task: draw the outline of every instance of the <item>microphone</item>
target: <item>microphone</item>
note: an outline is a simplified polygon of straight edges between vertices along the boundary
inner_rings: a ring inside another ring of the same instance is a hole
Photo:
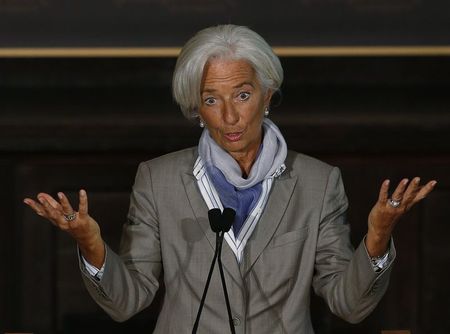
[[[219,246],[220,240],[219,233],[221,232],[222,218],[222,214],[219,208],[214,208],[208,211],[208,216],[211,228],[216,234],[216,246],[215,251],[206,282],[202,297],[197,314],[192,333],[193,334],[197,333],[200,318],[205,301],[206,297],[213,271],[220,247]]]
[[[224,294],[226,303],[227,310],[229,322],[230,330],[232,334],[235,334],[235,330],[232,317],[230,304],[227,290],[225,280],[222,263],[221,258],[222,246],[225,233],[229,231],[234,221],[236,213],[233,209],[229,208],[224,208],[221,218],[221,228],[222,232],[219,239],[218,263],[221,279]]]
[[[224,208],[223,212],[222,213],[222,231],[226,233],[227,232],[229,231],[234,222],[234,221],[236,214],[235,210],[234,210],[230,208]]]
[[[221,231],[222,229],[221,225],[222,225],[221,221],[222,217],[222,214],[219,208],[214,208],[208,211],[208,216],[211,228],[213,231],[213,232],[217,233]]]

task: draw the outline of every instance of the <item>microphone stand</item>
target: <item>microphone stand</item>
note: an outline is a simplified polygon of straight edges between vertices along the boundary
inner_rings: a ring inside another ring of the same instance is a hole
[[[232,334],[235,334],[235,330],[231,312],[231,309],[228,294],[224,275],[222,263],[221,259],[222,247],[225,231],[223,231],[220,237],[219,245],[218,258],[218,263],[221,279],[224,294],[225,298],[228,316],[229,322],[230,330]]]
[[[212,263],[208,275],[207,280],[202,297],[197,314],[197,316],[193,327],[192,334],[196,334],[197,332],[200,318],[213,272],[216,260],[218,260],[220,274],[222,286],[225,298],[229,322],[230,330],[232,334],[235,334],[235,330],[231,312],[231,308],[227,291],[221,258],[222,245],[225,233],[229,231],[233,223],[235,215],[235,211],[233,209],[225,208],[222,214],[219,209],[212,209],[208,212],[211,228],[216,234],[216,247]]]
[[[208,214],[212,230],[216,233],[216,248],[214,254],[213,260],[211,264],[206,283],[195,321],[192,332],[192,334],[196,334],[198,327],[200,318],[205,301],[207,293],[211,279],[214,268],[218,255],[220,240],[220,229],[218,221],[218,218],[220,218],[221,214],[219,209],[213,209],[208,212]]]

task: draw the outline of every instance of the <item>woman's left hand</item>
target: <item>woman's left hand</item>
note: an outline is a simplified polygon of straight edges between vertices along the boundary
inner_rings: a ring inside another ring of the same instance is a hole
[[[420,185],[420,177],[415,177],[410,183],[408,179],[403,179],[399,184],[390,199],[388,194],[390,181],[386,179],[382,184],[377,202],[370,212],[368,219],[368,231],[366,239],[366,245],[368,252],[371,257],[379,256],[383,255],[387,251],[392,232],[398,220],[416,204],[426,197],[434,188],[437,182],[433,180],[424,185]]]

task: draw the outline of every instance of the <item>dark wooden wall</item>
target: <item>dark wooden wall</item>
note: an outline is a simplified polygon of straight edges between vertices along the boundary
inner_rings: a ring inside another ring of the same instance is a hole
[[[417,45],[448,45],[450,41],[449,11],[450,5],[447,0],[400,0],[396,1],[384,0],[285,0],[281,3],[271,0],[229,0],[223,1],[197,0],[100,0],[94,1],[42,0],[2,0],[0,8],[0,47],[54,47],[95,46],[112,47],[180,46],[199,29],[218,24],[231,23],[248,26],[258,32],[272,45],[318,46]]]
[[[149,332],[156,315],[155,306],[122,325],[114,323],[92,302],[82,285],[76,261],[76,249],[73,241],[31,212],[21,201],[26,196],[35,196],[40,190],[55,194],[60,189],[74,197],[80,186],[88,190],[92,215],[100,222],[106,240],[116,249],[128,206],[128,198],[138,163],[164,153],[196,144],[201,130],[184,119],[170,96],[170,82],[175,59],[0,59],[0,258],[2,269],[0,279],[0,331],[32,331],[36,333],[87,333],[97,331],[114,333]],[[448,281],[450,258],[448,210],[450,193],[450,59],[445,57],[417,58],[348,58],[319,58],[282,58],[286,74],[282,104],[271,112],[271,117],[282,129],[290,148],[309,154],[341,167],[351,205],[349,215],[354,243],[358,244],[365,232],[367,215],[377,196],[379,185],[385,177],[397,182],[403,177],[421,176],[425,180],[434,178],[439,181],[436,191],[401,222],[394,234],[398,255],[388,292],[376,311],[359,325],[346,324],[331,315],[321,300],[314,298],[312,311],[317,334],[379,333],[382,328],[411,328],[414,333],[450,333],[449,305],[450,291]]]

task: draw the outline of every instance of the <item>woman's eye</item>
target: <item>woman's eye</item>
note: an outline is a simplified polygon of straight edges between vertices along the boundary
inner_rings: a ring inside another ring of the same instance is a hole
[[[215,99],[211,97],[207,98],[204,100],[204,101],[206,105],[213,105],[215,103]]]
[[[243,101],[248,99],[250,97],[250,93],[246,92],[243,92],[239,93],[239,99]]]

